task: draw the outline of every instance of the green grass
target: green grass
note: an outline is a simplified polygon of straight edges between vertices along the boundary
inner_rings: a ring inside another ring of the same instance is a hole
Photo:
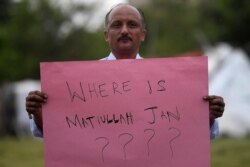
[[[212,141],[211,146],[212,167],[249,167],[250,165],[250,138],[245,138],[247,139],[220,139]]]
[[[44,157],[43,152],[43,142],[40,140],[32,138],[17,139],[15,138],[4,138],[0,139],[0,167],[42,167],[44,166],[44,162],[43,157]]]
[[[19,139],[9,138],[0,138],[0,167],[44,167],[43,141],[32,138]],[[250,138],[245,139],[239,139],[241,140],[233,139],[218,139],[211,142],[211,149],[212,167],[250,167]]]

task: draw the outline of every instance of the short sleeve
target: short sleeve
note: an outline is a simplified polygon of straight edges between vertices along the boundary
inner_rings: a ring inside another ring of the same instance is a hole
[[[42,132],[37,126],[34,120],[35,119],[30,119],[30,126],[31,132],[33,136],[42,138],[43,137],[43,133]]]
[[[214,120],[214,121],[210,129],[210,139],[216,139],[214,138],[218,137],[219,133],[219,129],[218,120]]]

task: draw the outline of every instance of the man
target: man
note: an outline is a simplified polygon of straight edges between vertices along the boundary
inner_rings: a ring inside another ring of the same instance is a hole
[[[145,39],[146,35],[146,31],[145,20],[143,14],[136,8],[130,5],[126,4],[119,4],[110,10],[107,14],[105,20],[105,32],[104,30],[105,41],[109,44],[111,51],[110,55],[102,60],[130,59],[140,59],[139,50],[141,44]],[[31,128],[34,135],[42,137],[43,126],[42,125],[42,105],[47,102],[48,97],[45,93],[38,91],[33,91],[29,93],[26,99],[26,109],[31,119]],[[225,105],[222,97],[216,96],[207,96],[203,97],[204,100],[209,102],[210,118],[210,137],[213,138],[218,135],[218,124],[215,119],[223,115]]]

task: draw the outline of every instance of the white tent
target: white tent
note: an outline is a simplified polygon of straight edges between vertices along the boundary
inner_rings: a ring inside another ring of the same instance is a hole
[[[30,134],[29,120],[28,115],[25,108],[25,102],[26,96],[27,96],[29,91],[36,90],[40,90],[40,82],[35,80],[22,80],[24,81],[15,82],[13,85],[13,90],[15,97],[16,118],[16,130],[17,134],[19,137],[24,136],[28,134]]]
[[[220,129],[220,133],[227,135],[231,137],[242,137],[247,135],[250,131],[250,65],[249,60],[246,54],[243,50],[234,48],[226,44],[220,44],[213,48],[206,50],[205,55],[207,55],[209,59],[209,93],[223,96],[226,104],[225,111],[223,117],[219,119]]]

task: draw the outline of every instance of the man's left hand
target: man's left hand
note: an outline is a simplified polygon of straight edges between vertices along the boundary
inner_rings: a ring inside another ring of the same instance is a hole
[[[224,111],[225,104],[223,98],[219,96],[214,95],[210,95],[208,96],[203,97],[204,100],[209,102],[209,112],[210,124],[211,126],[214,121],[214,119],[215,119],[222,116]]]

